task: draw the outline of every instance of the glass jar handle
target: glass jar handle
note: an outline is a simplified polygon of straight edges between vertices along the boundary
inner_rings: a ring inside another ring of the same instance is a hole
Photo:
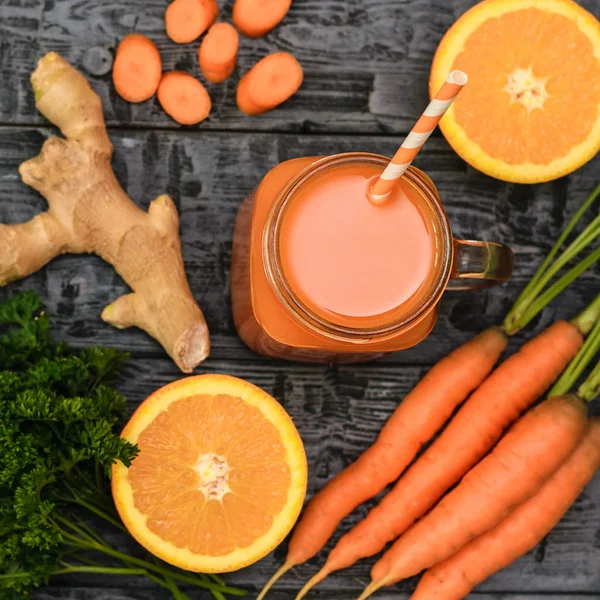
[[[447,285],[447,290],[465,290],[491,287],[509,280],[513,272],[514,258],[512,250],[507,246],[499,243],[464,240],[454,240],[454,256],[451,279]]]

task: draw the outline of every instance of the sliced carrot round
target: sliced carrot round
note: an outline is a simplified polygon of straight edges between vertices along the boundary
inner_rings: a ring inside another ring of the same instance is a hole
[[[276,400],[249,382],[223,375],[203,375],[183,379],[167,385],[150,396],[137,410],[123,431],[122,437],[139,446],[140,453],[128,470],[121,462],[114,465],[112,482],[113,496],[121,518],[135,539],[159,558],[184,569],[208,573],[237,570],[262,558],[284,539],[299,515],[305,494],[307,479],[306,457],[300,437],[290,417]]]
[[[235,25],[241,33],[248,37],[255,38],[263,36],[281,22],[289,10],[293,0],[236,0],[233,10],[233,21]]]
[[[145,36],[137,33],[126,36],[120,43],[117,49],[112,74],[116,91],[121,97],[129,102],[137,103],[147,100],[155,94],[161,79],[162,65],[160,54],[155,44]]]
[[[209,115],[211,108],[211,99],[204,86],[192,76],[182,72],[171,72],[164,75],[158,88],[158,99],[165,112],[180,124],[191,125],[201,122]]]
[[[193,41],[199,37],[214,22],[218,15],[218,6],[215,0],[175,0],[168,7],[165,16],[165,21],[167,34],[175,43],[188,43]]]
[[[207,81],[214,83],[219,83],[225,81],[232,73],[236,66],[239,43],[239,37],[237,32],[233,26],[227,23],[217,23],[210,28],[201,45],[198,52],[199,62],[202,72]]]
[[[279,52],[270,55],[259,61],[240,81],[237,91],[237,103],[240,110],[248,115],[256,115],[270,110],[286,101],[299,89],[303,80],[303,71],[301,66],[291,54],[284,52]]]

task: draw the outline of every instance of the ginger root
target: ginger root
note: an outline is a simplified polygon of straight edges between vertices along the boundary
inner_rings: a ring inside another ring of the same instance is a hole
[[[0,225],[0,286],[32,274],[61,253],[96,253],[112,265],[133,291],[104,308],[101,319],[119,328],[135,326],[144,330],[161,344],[183,372],[190,372],[207,357],[210,347],[208,329],[202,313],[193,297],[185,274],[178,231],[179,221],[175,204],[165,194],[154,200],[146,213],[129,198],[116,179],[110,164],[113,148],[107,134],[100,100],[82,74],[56,53],[50,53],[41,59],[31,78],[38,110],[61,130],[66,139],[51,137],[44,143],[40,155],[22,164],[19,169],[22,180],[43,195],[48,203],[48,210],[24,224]]]

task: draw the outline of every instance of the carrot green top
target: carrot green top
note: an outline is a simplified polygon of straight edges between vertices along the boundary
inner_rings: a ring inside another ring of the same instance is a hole
[[[549,392],[549,396],[563,395],[573,389],[581,376],[600,349],[600,319],[598,315],[600,308],[600,294],[576,320],[589,321],[591,314],[595,315],[595,321],[590,333],[577,354]],[[577,390],[577,396],[586,401],[590,402],[600,395],[600,361],[596,366],[586,380]]]
[[[580,275],[600,259],[600,248],[594,250],[552,284],[548,285],[557,274],[600,236],[600,215],[596,217],[554,261],[556,255],[566,241],[569,235],[586,211],[594,202],[600,194],[600,183],[576,212],[564,230],[544,261],[516,301],[504,322],[504,328],[508,335],[513,335],[524,327],[551,301]],[[584,336],[589,332],[598,315],[592,320],[587,319],[576,324]]]

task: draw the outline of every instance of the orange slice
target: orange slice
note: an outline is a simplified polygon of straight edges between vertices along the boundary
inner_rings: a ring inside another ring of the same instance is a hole
[[[525,183],[548,181],[570,173],[592,158],[600,149],[600,22],[572,0],[485,0],[462,15],[446,34],[439,46],[433,62],[430,83],[430,95],[438,91],[451,69],[461,69],[469,75],[469,82],[441,122],[441,129],[454,150],[471,165],[487,174],[506,181]]]
[[[113,496],[121,518],[134,538],[156,556],[180,568],[207,573],[237,570],[262,558],[282,541],[297,520],[305,495],[307,479],[307,463],[301,439],[291,419],[278,402],[257,387],[236,378],[220,375],[206,375],[186,378],[166,386],[151,395],[137,410],[123,431],[123,437],[139,446],[140,452],[128,470],[121,462],[113,467]]]

